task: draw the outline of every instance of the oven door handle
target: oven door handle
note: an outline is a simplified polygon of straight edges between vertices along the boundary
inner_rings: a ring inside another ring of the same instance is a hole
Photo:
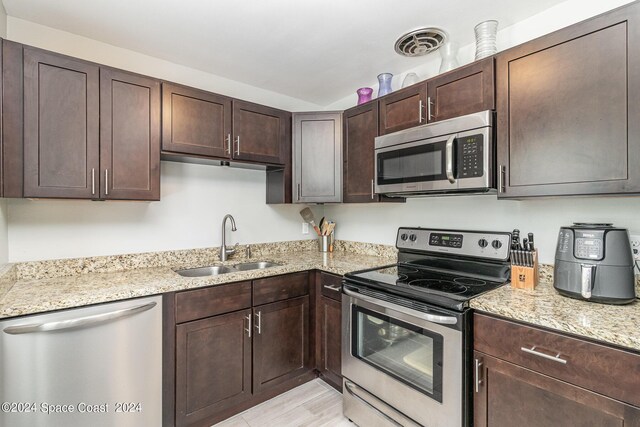
[[[415,317],[426,320],[433,323],[442,324],[455,325],[458,321],[456,317],[450,316],[435,315],[433,314],[425,313],[381,300],[372,297],[366,296],[343,287],[344,293],[349,296],[360,299],[366,302],[377,305]]]

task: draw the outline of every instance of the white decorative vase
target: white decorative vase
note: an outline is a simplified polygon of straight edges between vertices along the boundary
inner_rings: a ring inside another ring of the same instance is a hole
[[[476,46],[476,53],[475,58],[476,60],[491,56],[497,53],[496,38],[497,33],[498,21],[494,20],[490,20],[479,23],[475,26]]]

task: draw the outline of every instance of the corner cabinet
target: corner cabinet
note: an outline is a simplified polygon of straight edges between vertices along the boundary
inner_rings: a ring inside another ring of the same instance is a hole
[[[526,427],[566,426],[570,427],[597,426],[640,427],[640,384],[632,373],[640,371],[640,355],[529,326],[475,313],[474,318],[474,427],[506,427],[516,425]]]
[[[314,112],[312,113],[293,113],[293,194],[295,203],[338,203],[342,201],[342,112]]]
[[[109,68],[61,55],[29,47],[24,47],[23,125],[24,131],[24,184],[23,197],[135,200],[160,200],[160,83],[155,79]],[[10,115],[8,121],[22,120],[18,115]]]
[[[497,54],[497,142],[498,150],[499,198],[521,198],[537,196],[619,194],[640,193],[640,169],[636,167],[640,154],[640,78],[640,5],[636,2]]]

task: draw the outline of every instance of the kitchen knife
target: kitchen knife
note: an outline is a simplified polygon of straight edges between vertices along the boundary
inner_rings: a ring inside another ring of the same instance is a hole
[[[534,234],[532,233],[528,233],[528,239],[530,247],[530,250],[533,251],[535,250],[534,243]]]

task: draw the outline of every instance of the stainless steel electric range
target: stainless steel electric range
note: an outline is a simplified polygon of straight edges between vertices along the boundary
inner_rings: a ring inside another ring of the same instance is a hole
[[[472,298],[507,283],[510,277],[509,253],[511,234],[506,232],[461,231],[402,227],[398,230],[396,245],[399,251],[397,264],[346,274],[343,284],[342,323],[342,359],[344,415],[360,426],[407,426],[456,427],[469,425],[471,396],[471,319],[468,307]]]

